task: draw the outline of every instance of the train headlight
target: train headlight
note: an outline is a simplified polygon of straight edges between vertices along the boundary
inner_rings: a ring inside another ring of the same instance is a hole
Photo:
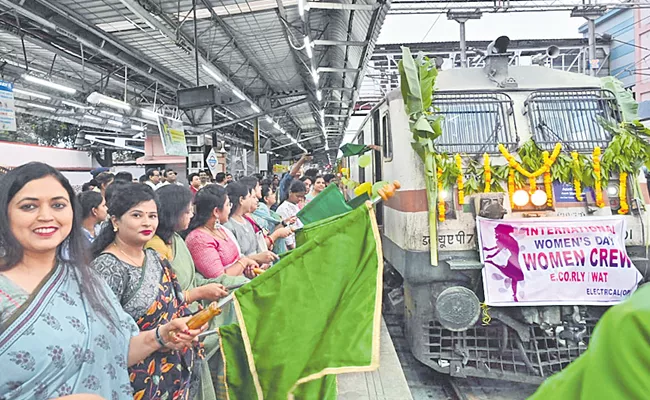
[[[440,192],[440,196],[443,200],[447,201],[451,200],[451,196],[449,191],[445,190],[443,190]]]
[[[533,205],[540,207],[546,204],[548,199],[548,197],[545,191],[541,190],[537,190],[532,194],[531,199],[530,199]]]
[[[609,197],[618,197],[619,193],[619,187],[616,185],[609,185],[607,188],[607,193]]]
[[[527,205],[530,200],[530,196],[526,190],[520,190],[522,189],[518,190],[513,193],[512,200],[515,206],[519,207],[523,207]]]

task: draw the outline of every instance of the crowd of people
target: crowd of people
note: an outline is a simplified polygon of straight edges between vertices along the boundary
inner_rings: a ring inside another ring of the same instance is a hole
[[[320,177],[315,170],[300,171],[310,157],[304,156],[283,178],[252,176],[233,181],[230,174],[220,173],[213,180],[204,172],[189,175],[187,184],[177,180],[175,171],[148,169],[144,179],[134,180],[130,173],[101,171],[77,193],[59,171],[43,163],[29,163],[14,169],[0,178],[0,362],[8,373],[0,374],[0,398],[50,399],[55,398],[78,399],[226,399],[225,375],[217,340],[196,341],[200,331],[213,330],[225,320],[217,318],[198,330],[187,327],[188,318],[206,304],[217,301],[273,265],[283,253],[295,247],[294,230],[302,225],[296,215],[307,201],[312,201],[335,176]]]

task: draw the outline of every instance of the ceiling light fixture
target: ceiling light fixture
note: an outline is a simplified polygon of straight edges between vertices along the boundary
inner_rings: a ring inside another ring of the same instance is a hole
[[[310,59],[313,57],[313,54],[309,37],[305,35],[304,40],[304,45],[307,55]]]
[[[140,109],[142,119],[143,118],[145,118],[151,120],[157,121],[160,114],[157,113],[153,111],[146,109]]]
[[[316,96],[318,101],[322,101],[322,92],[321,90],[317,90]]]
[[[75,89],[49,81],[26,74],[24,74],[22,78],[29,82],[56,90],[69,94],[76,94],[76,89]]]
[[[98,122],[102,122],[103,120],[104,119],[91,115],[85,115],[84,114],[83,119],[86,119]]]
[[[242,100],[246,100],[246,98],[242,92],[235,88],[233,90],[233,94]]]
[[[269,124],[273,124],[273,120],[270,116],[266,116],[266,120]]]
[[[202,69],[214,79],[218,82],[223,82],[223,79],[213,70],[209,67],[203,64],[202,67]]]
[[[146,128],[142,126],[138,125],[131,125],[130,129],[131,128],[133,130],[140,131],[144,131]]]
[[[312,74],[313,79],[316,85],[319,81],[319,76],[318,71],[312,68],[311,74]]]
[[[298,0],[298,9],[299,15],[301,18],[304,17],[305,7],[304,0]]]
[[[39,104],[35,103],[24,103],[29,107],[36,108],[48,111],[55,112],[56,110],[55,108]]]
[[[97,92],[93,92],[87,97],[87,102],[91,104],[102,104],[111,107],[126,110],[130,110],[131,106],[127,103],[117,99],[103,95]]]
[[[251,106],[252,110],[256,113],[260,113],[261,111],[261,109],[257,106],[255,104],[251,104]]]
[[[114,126],[122,126],[122,122],[111,120],[107,120],[107,123]]]
[[[15,93],[24,95],[45,100],[51,100],[51,97],[41,94],[29,91],[16,88],[14,88],[13,91]]]

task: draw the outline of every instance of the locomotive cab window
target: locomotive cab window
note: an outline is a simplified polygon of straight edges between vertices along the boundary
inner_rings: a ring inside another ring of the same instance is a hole
[[[516,145],[518,141],[515,122],[513,116],[513,101],[506,93],[498,92],[464,92],[441,91],[436,93],[432,103],[438,115],[444,116],[441,123],[443,135],[436,140],[436,145],[446,153],[464,153],[471,154],[498,153],[498,144],[504,144],[507,148]]]
[[[599,118],[615,123],[620,122],[621,118],[617,105],[615,95],[609,91],[597,89],[580,89],[576,90],[542,90],[533,92],[525,102],[526,111],[534,141],[541,149],[550,151],[558,141],[566,145],[570,150],[591,152],[595,146],[606,147],[612,136],[600,125]]]

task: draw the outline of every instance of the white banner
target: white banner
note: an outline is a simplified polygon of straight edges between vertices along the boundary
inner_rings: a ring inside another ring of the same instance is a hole
[[[627,255],[625,247],[625,217],[613,216],[611,217],[555,218],[496,220],[477,218],[481,260],[484,265],[483,278],[486,304],[494,306],[573,305],[611,305],[621,302],[635,290],[642,277]]]

